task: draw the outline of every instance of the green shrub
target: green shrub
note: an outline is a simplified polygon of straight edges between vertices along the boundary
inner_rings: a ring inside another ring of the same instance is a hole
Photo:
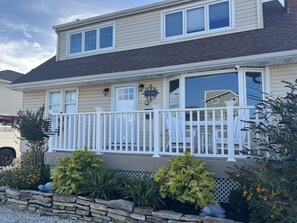
[[[158,204],[163,204],[159,194],[159,186],[152,179],[147,176],[142,177],[144,178],[140,178],[129,176],[127,176],[123,178],[123,186],[122,190],[123,196],[126,199],[131,199],[137,206],[146,207],[156,207],[160,205]]]
[[[51,178],[53,182],[52,186],[55,191],[61,194],[69,195],[82,193],[83,189],[81,188],[84,183],[88,178],[87,173],[92,170],[93,171],[100,171],[102,168],[102,160],[96,157],[95,158],[95,153],[91,152],[86,149],[82,150],[76,150],[73,154],[66,157],[62,159],[60,159],[52,174],[51,173]]]
[[[255,167],[246,168],[242,167],[231,173],[231,177],[241,185],[243,195],[247,200],[251,210],[251,220],[254,222],[277,222],[284,223],[297,222],[297,157],[297,101],[297,82],[294,84],[285,82],[286,86],[289,90],[285,96],[275,98],[268,96],[264,102],[258,106],[260,122],[251,123],[251,131],[257,133],[259,137],[255,139],[256,146],[254,156],[256,163]]]
[[[172,158],[169,166],[160,168],[155,174],[154,177],[155,181],[160,184],[160,193],[163,198],[168,196],[179,201],[183,203],[188,203],[193,205],[197,208],[203,207],[211,203],[217,203],[214,196],[215,188],[215,181],[212,173],[206,171],[205,167],[205,163],[201,160],[197,159],[193,156],[186,152],[184,156],[178,156]]]
[[[119,191],[120,186],[120,182],[119,178],[116,174],[116,170],[109,170],[105,169],[101,168],[103,169],[88,170],[85,174],[86,174],[86,178],[82,185],[79,189],[78,193],[84,195],[89,195],[94,197],[97,198],[108,200]]]

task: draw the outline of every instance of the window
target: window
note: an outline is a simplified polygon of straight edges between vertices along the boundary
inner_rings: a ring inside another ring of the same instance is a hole
[[[67,113],[76,113],[77,111],[77,90],[60,90],[58,91],[52,91],[48,93],[48,109],[49,113],[62,113],[60,112]]]
[[[229,1],[225,1],[227,2],[216,3],[216,4],[209,5],[209,28],[210,30],[219,28],[228,27],[229,27],[230,23],[229,12]]]
[[[262,82],[262,73],[260,72],[247,72],[245,73],[246,79],[246,104],[249,106],[253,106],[258,104],[262,101],[263,97]]]
[[[219,104],[220,100],[219,98],[216,98],[212,99],[212,104]]]
[[[164,38],[181,37],[199,33],[211,31],[216,29],[225,28],[231,27],[231,5],[230,0],[226,0],[215,3],[202,5],[195,7],[187,8],[173,12],[164,13]]]
[[[169,82],[169,108],[175,109],[173,108],[179,108],[179,79],[175,79],[177,80],[173,80]]]
[[[69,37],[69,52],[70,54],[74,54],[86,52],[99,50],[112,48],[114,45],[114,26],[112,25],[110,26],[100,27],[95,29],[84,31],[78,33],[70,34]]]

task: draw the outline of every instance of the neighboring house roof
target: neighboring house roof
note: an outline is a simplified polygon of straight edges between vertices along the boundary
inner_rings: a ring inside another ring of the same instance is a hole
[[[215,98],[218,98],[229,93],[233,94],[233,95],[237,96],[239,95],[234,92],[230,90],[220,90],[216,91],[214,90],[212,91],[205,91],[206,95],[205,96],[210,98],[207,98],[203,101],[206,102],[207,102]],[[211,94],[212,95],[207,95],[207,94]],[[214,94],[216,95],[213,95]]]
[[[17,72],[9,70],[2,70],[4,71],[0,71],[0,80],[8,81],[11,82],[16,80],[24,75],[24,74]]]
[[[212,37],[162,45],[138,49],[102,54],[74,59],[65,60],[56,62],[56,58],[54,57],[37,67],[21,78],[12,83],[17,84],[40,81],[46,81],[67,78],[73,78],[94,75],[99,75],[147,69],[186,64],[208,61],[270,53],[293,50],[297,50],[297,25],[292,18],[277,0],[263,3],[264,15],[264,28],[262,29],[223,35]]]

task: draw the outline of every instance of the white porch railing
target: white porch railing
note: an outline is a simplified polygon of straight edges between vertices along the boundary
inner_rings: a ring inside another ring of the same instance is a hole
[[[190,109],[169,109],[171,110],[160,109],[126,112],[106,112],[98,108],[97,112],[89,113],[63,114],[52,114],[52,126],[53,130],[57,130],[57,134],[50,137],[49,144],[49,151],[72,151],[86,147],[90,150],[99,153],[111,153],[146,154],[158,157],[161,155],[179,155],[187,151],[198,157],[212,157],[225,158],[229,161],[235,161],[236,158],[245,158],[252,147],[252,143],[251,138],[254,137],[250,131],[242,131],[242,129],[249,127],[249,120],[258,121],[258,117],[254,107],[233,107],[233,103],[229,102],[226,107],[216,108]]]

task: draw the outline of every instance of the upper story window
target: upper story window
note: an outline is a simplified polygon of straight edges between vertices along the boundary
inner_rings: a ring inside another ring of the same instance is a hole
[[[164,39],[169,39],[175,37],[181,37],[190,35],[203,33],[224,28],[231,28],[231,22],[232,18],[231,13],[231,0],[225,0],[214,3],[181,9],[173,12],[168,12],[164,13],[163,21],[164,25]]]
[[[81,53],[99,50],[110,49],[114,47],[114,25],[110,25],[106,26],[78,32],[69,34],[69,54],[72,55],[76,54]]]

